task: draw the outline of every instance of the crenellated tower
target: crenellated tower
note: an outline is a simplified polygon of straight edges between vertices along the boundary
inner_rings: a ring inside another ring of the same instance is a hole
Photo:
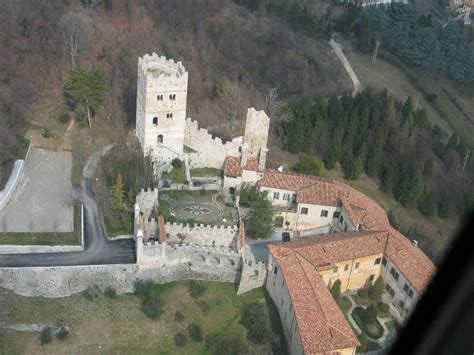
[[[138,59],[137,96],[136,133],[145,156],[150,155],[155,162],[168,163],[176,157],[182,159],[184,142],[187,98],[188,74],[181,62],[175,62],[153,52],[152,56],[147,54]]]

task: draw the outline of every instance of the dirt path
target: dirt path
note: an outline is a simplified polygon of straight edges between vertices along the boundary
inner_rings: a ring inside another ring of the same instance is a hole
[[[343,53],[342,49],[342,45],[334,40],[332,37],[329,43],[334,52],[337,56],[341,62],[353,83],[354,89],[352,93],[353,98],[356,94],[362,90],[362,85],[344,53]]]

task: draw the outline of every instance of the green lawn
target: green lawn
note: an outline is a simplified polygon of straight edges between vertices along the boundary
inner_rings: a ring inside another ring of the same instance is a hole
[[[107,212],[104,212],[104,217],[103,217],[106,230],[108,236],[112,237],[120,235],[128,235],[133,234],[134,230],[134,213],[130,212],[121,213],[117,211],[109,209]]]
[[[73,209],[74,217],[74,228],[73,232],[68,232],[64,233],[58,232],[59,233],[45,232],[21,233],[8,232],[6,233],[0,232],[0,245],[45,245],[51,246],[64,245],[80,245],[81,241],[81,205],[74,205]]]
[[[190,173],[192,177],[223,177],[223,170],[218,169],[209,167],[204,167],[206,168],[201,168],[191,169]]]
[[[136,296],[129,294],[119,296],[112,301],[101,294],[97,300],[89,301],[81,294],[65,298],[51,299],[36,297],[22,297],[6,291],[0,294],[0,300],[8,306],[8,312],[4,320],[8,323],[24,323],[57,324],[61,319],[70,325],[70,335],[64,343],[54,338],[52,343],[40,346],[38,333],[30,332],[7,332],[0,340],[0,349],[9,354],[66,353],[95,353],[100,352],[108,354],[209,354],[205,341],[199,342],[188,340],[185,347],[176,347],[173,337],[179,332],[186,334],[188,325],[195,322],[201,326],[204,337],[216,334],[224,336],[237,335],[248,348],[248,352],[256,354],[267,353],[273,346],[275,353],[286,353],[279,317],[275,306],[264,289],[260,288],[239,296],[236,295],[235,285],[230,283],[206,282],[207,290],[197,301],[207,303],[210,309],[208,313],[202,311],[188,293],[188,284],[185,280],[163,285],[155,285],[152,291],[164,301],[164,313],[157,320],[149,320],[140,310],[141,300]],[[261,345],[255,344],[246,339],[246,330],[240,323],[240,315],[243,305],[255,302],[266,304],[271,320],[273,334],[270,343]],[[184,316],[184,320],[176,322],[174,314],[179,310]]]
[[[174,168],[168,173],[163,173],[162,175],[162,179],[168,179],[172,180],[173,183],[177,183],[188,184],[186,177],[184,165],[183,163],[182,166],[178,168]]]
[[[26,138],[22,137],[19,142],[19,159],[25,159],[28,149],[30,145],[30,140]]]

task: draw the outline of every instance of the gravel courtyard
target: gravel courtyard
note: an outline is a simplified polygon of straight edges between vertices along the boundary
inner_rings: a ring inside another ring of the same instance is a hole
[[[72,189],[71,177],[72,153],[64,151],[54,151],[35,148],[31,148],[29,157],[20,181],[8,205],[0,213],[0,231],[15,232],[71,232],[73,228]]]

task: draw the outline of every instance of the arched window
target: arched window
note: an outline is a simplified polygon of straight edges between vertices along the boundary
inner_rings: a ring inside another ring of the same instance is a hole
[[[157,138],[157,143],[163,143],[163,135],[158,135]]]
[[[158,117],[154,117],[153,119],[153,123],[156,127],[158,124]]]
[[[174,97],[171,99],[175,100],[176,98],[176,94],[171,95]]]

